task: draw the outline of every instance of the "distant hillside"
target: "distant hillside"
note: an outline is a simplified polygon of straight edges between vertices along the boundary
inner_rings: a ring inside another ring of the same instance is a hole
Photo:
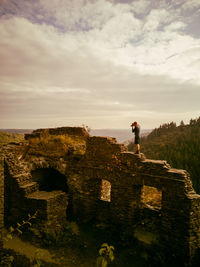
[[[0,130],[0,147],[5,144],[7,144],[11,142],[20,142],[24,140],[24,134],[18,134],[6,132],[1,132]]]
[[[134,136],[131,131],[131,129],[91,129],[91,130],[90,134],[94,136],[106,136],[115,137],[119,143],[124,142],[128,140],[131,140]],[[15,133],[19,133],[23,134],[30,133],[35,129],[0,129],[0,132]],[[151,132],[153,130],[147,129],[145,129],[141,131],[142,136],[143,135],[145,135]]]
[[[23,134],[30,133],[35,129],[0,129],[0,132],[15,133]]]
[[[91,130],[90,134],[94,136],[106,136],[115,137],[119,143],[126,142],[124,141],[131,140],[134,136],[132,132],[131,133],[131,128],[129,129],[97,129]],[[151,132],[153,130],[147,129],[143,129],[145,130],[141,130],[141,134],[144,135],[145,135]]]
[[[141,139],[141,150],[145,155],[147,157],[153,159],[160,159],[167,160],[170,165],[175,168],[183,169],[187,170],[190,174],[192,179],[195,190],[200,194],[200,129],[200,117],[197,119],[191,119],[189,125],[184,125],[183,120],[179,126],[178,126],[173,122],[166,124],[161,125],[160,127],[155,129],[146,137]],[[128,146],[129,151],[135,151],[135,146],[132,142]]]

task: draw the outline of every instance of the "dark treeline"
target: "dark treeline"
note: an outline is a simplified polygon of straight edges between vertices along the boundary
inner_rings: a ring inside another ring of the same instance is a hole
[[[141,138],[141,149],[147,158],[167,160],[168,163],[174,168],[184,169],[189,172],[193,183],[194,188],[196,192],[200,193],[200,117],[196,119],[191,119],[189,124],[185,125],[182,120],[178,127],[175,122],[166,123],[155,129],[146,137]],[[128,146],[129,151],[135,151],[135,146],[132,142]]]

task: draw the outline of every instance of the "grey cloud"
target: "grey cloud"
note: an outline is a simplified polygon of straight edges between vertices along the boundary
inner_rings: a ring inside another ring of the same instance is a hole
[[[99,90],[94,90],[89,94],[78,92],[74,93],[70,92],[66,93],[65,92],[59,93],[55,92],[49,93],[34,93],[34,90],[29,92],[19,92],[1,95],[0,99],[2,100],[1,106],[1,115],[12,118],[13,117],[19,117],[23,115],[23,117],[46,116],[52,117],[61,116],[71,117],[76,116],[82,118],[86,116],[93,118],[97,116],[119,116],[124,112],[132,112],[140,110],[146,110],[154,112],[165,113],[184,112],[186,109],[192,111],[198,111],[199,105],[200,92],[196,86],[186,85],[175,85],[175,83],[170,83],[170,81],[164,85],[161,79],[153,77],[152,78],[148,77],[148,82],[145,88],[143,83],[134,85],[134,80],[132,80],[132,88],[128,88],[125,84],[120,89],[110,88],[110,87]],[[172,91],[172,86],[177,88]],[[139,85],[142,87],[140,91]]]
[[[49,25],[52,25],[61,31],[87,31],[91,30],[95,28],[101,28],[105,21],[114,15],[112,8],[112,1],[104,1],[104,8],[101,1],[89,1],[75,0],[71,1],[65,0],[61,0],[51,1],[51,3],[47,0],[33,0],[29,1],[23,0],[13,0],[9,2],[5,0],[0,1],[0,15],[5,17],[16,16],[23,17],[29,20],[33,23],[37,23],[40,24],[45,23]],[[106,13],[103,12],[106,5],[108,7]],[[80,12],[81,14],[81,18],[76,14]],[[92,10],[92,11],[88,17],[88,11]]]
[[[84,33],[77,37],[77,33],[65,35],[52,26],[40,25],[42,21],[55,25],[55,18],[50,18],[51,10],[36,6],[37,1],[4,1],[0,2],[0,11],[3,16],[0,26],[1,37],[0,44],[0,58],[1,62],[0,77],[0,107],[1,125],[13,125],[14,121],[20,121],[25,127],[56,122],[63,119],[63,122],[88,120],[90,122],[98,122],[100,127],[113,123],[113,128],[119,125],[123,128],[123,120],[127,122],[135,113],[142,119],[153,114],[155,122],[163,114],[162,121],[178,113],[182,115],[185,111],[192,112],[199,112],[199,105],[200,91],[194,81],[180,83],[179,79],[173,79],[168,75],[156,73],[149,75],[137,70],[136,66],[115,63],[112,59],[115,55],[111,43],[111,35],[107,40],[108,46],[105,54],[99,43],[92,46],[86,45],[92,40]],[[149,32],[148,39],[144,38],[138,46],[145,50],[145,44],[153,37]],[[155,40],[160,40],[163,29],[161,27],[155,36]],[[154,48],[148,43],[150,50],[146,51],[147,56]],[[190,52],[184,59],[191,58]],[[132,4],[129,0],[123,5]],[[146,55],[141,50],[142,58]],[[7,18],[4,13],[12,15]],[[169,5],[168,10],[174,10]],[[115,29],[118,22],[116,20]],[[160,68],[165,67],[160,64]],[[36,17],[36,8],[38,12]]]
[[[192,24],[191,18],[194,18],[196,12],[195,8],[199,6],[197,1],[194,0],[189,2],[185,0],[178,1],[170,0],[156,0],[152,1],[144,0],[108,0],[102,1],[98,0],[94,1],[87,1],[75,0],[71,1],[65,0],[50,1],[42,0],[32,0],[28,1],[24,0],[1,0],[0,5],[0,16],[5,17],[16,16],[25,18],[29,20],[33,23],[53,25],[61,31],[89,31],[95,29],[101,29],[108,20],[113,18],[116,14],[112,5],[121,4],[125,7],[124,11],[126,10],[135,14],[139,19],[144,20],[149,13],[158,11],[159,9],[169,11],[172,15],[174,17],[181,19],[180,15],[183,15],[183,20],[186,20]],[[81,13],[81,17],[75,13]],[[161,17],[165,20],[165,16]],[[92,12],[88,11],[92,10]]]

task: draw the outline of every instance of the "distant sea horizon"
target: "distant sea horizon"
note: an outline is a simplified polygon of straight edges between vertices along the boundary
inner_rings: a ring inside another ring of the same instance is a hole
[[[107,136],[116,138],[119,143],[125,142],[134,138],[134,134],[131,131],[131,129],[112,129],[106,128],[108,129],[91,129],[90,134],[93,136]],[[30,133],[36,129],[0,129],[0,132],[19,133],[23,134]],[[149,134],[152,130],[153,129],[142,129],[141,132],[141,136],[144,136]]]

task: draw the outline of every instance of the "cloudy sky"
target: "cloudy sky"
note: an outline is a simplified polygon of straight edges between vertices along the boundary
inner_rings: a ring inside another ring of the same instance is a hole
[[[88,125],[92,128],[128,128],[133,120],[139,121],[143,129],[158,127],[162,123],[174,121],[178,123],[183,119],[187,123],[190,118],[200,117],[200,0],[194,0],[50,0],[0,0],[0,128],[31,128]]]

